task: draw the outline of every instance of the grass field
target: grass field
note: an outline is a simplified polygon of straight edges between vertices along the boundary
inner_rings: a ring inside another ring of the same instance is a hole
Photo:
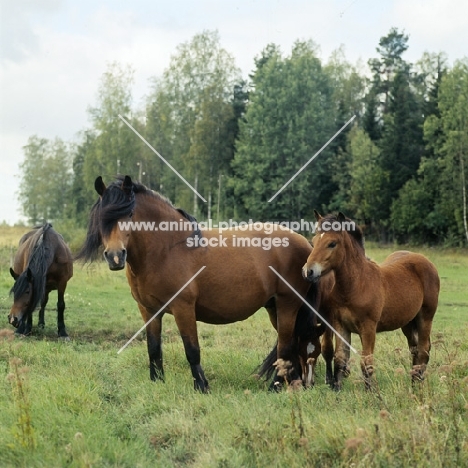
[[[266,384],[252,376],[256,367],[270,350],[276,339],[263,309],[247,321],[225,326],[199,325],[203,363],[212,393],[205,396],[194,392],[190,372],[174,320],[169,315],[164,318],[164,351],[166,383],[154,383],[149,380],[146,345],[143,334],[119,355],[117,350],[143,325],[123,272],[111,272],[102,263],[86,267],[77,265],[66,295],[66,323],[71,340],[63,343],[56,338],[55,293],[51,297],[44,330],[33,329],[33,336],[23,339],[13,337],[6,318],[11,302],[8,294],[13,282],[7,270],[14,247],[22,232],[2,228],[0,235],[0,304],[2,320],[0,343],[0,467],[302,467],[306,466],[329,467],[468,467],[468,253],[464,251],[422,250],[438,267],[442,286],[439,309],[433,327],[431,359],[425,383],[413,389],[410,382],[409,353],[401,331],[378,335],[375,358],[379,392],[371,393],[364,390],[357,358],[353,358],[352,371],[341,393],[334,393],[324,385],[324,361],[319,362],[317,384],[313,389],[296,392],[268,393]],[[367,254],[378,261],[383,259],[391,250],[370,246]],[[358,339],[355,335],[353,343],[359,349]]]

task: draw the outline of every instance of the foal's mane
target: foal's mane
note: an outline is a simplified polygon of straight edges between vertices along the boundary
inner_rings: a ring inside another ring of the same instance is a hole
[[[53,260],[55,253],[54,244],[50,236],[52,226],[49,222],[43,226],[35,227],[36,232],[31,235],[23,236],[19,244],[21,245],[29,240],[28,251],[24,253],[27,257],[27,265],[25,269],[16,280],[14,285],[10,291],[14,296],[15,301],[23,295],[29,287],[32,287],[31,301],[25,313],[29,314],[33,312],[44,296],[47,272]],[[32,284],[30,286],[29,275],[32,275]]]
[[[354,229],[344,231],[342,232],[346,232],[362,251],[365,252],[364,240],[364,236],[362,231],[357,224],[347,217],[346,216],[344,221],[354,223]],[[323,217],[322,217],[320,221],[321,226],[327,220],[331,225],[335,222],[342,222],[338,218],[338,216],[333,214],[329,214]]]
[[[135,195],[142,195],[153,199],[162,203],[168,207],[178,212],[189,221],[193,223],[197,223],[196,218],[187,213],[183,209],[177,208],[172,204],[170,200],[140,183],[132,181],[131,190],[123,190],[122,186],[125,180],[124,176],[117,176],[115,181],[108,185],[102,195],[95,203],[91,209],[86,240],[84,244],[78,253],[75,258],[86,262],[96,260],[100,248],[102,244],[102,235],[108,235],[111,233],[119,219],[132,216],[135,209],[136,202]],[[193,234],[201,236],[201,232],[197,228]]]

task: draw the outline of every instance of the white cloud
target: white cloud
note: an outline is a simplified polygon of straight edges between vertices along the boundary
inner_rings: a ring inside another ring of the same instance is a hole
[[[468,54],[468,25],[467,21],[468,15],[468,2],[464,0],[395,0],[392,16],[394,22],[398,21],[410,36],[409,45],[420,54],[426,50],[432,52],[447,52],[451,61],[462,58]]]
[[[68,140],[88,125],[87,107],[95,104],[99,82],[109,61],[132,65],[135,71],[134,105],[140,105],[142,96],[150,91],[149,78],[160,75],[167,66],[178,45],[206,29],[219,31],[223,47],[234,55],[245,76],[254,69],[254,58],[271,42],[279,44],[284,53],[289,53],[295,40],[312,39],[320,46],[323,58],[327,59],[333,50],[344,44],[348,58],[353,61],[375,57],[379,39],[393,26],[403,29],[410,35],[409,49],[406,55],[408,60],[417,60],[424,51],[446,51],[452,60],[466,55],[468,4],[465,0],[384,0],[377,2],[366,0],[319,0],[312,2],[304,0],[240,0],[225,2],[211,0],[159,2],[136,0],[132,2],[84,0],[78,3],[65,0],[9,0],[1,2],[2,14],[1,82],[0,89],[1,108],[0,113],[2,184],[4,196],[0,197],[0,219],[17,220],[17,205],[14,193],[18,180],[14,178],[23,155],[22,148],[31,134],[50,139],[57,137]]]

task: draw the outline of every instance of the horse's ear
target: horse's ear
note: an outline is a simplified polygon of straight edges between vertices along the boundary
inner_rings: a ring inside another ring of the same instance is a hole
[[[12,277],[16,280],[19,276],[19,275],[15,273],[13,269],[10,266],[10,273]]]
[[[126,175],[122,184],[122,190],[128,195],[130,194],[133,189],[133,184],[130,176]]]
[[[338,215],[337,220],[338,218],[338,221],[342,222],[346,220],[346,216],[341,212],[339,212]]]
[[[98,176],[95,181],[95,184],[94,184],[96,192],[101,196],[102,196],[106,188],[101,176]]]
[[[317,221],[319,221],[323,218],[322,217],[318,211],[314,209],[314,215]]]
[[[30,268],[28,268],[27,271],[27,278],[28,282],[30,282],[31,283],[33,279],[33,275]]]

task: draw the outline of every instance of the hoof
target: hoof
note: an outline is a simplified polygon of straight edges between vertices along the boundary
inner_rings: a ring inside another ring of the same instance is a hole
[[[282,391],[284,383],[277,380],[273,380],[275,381],[272,381],[268,388],[269,392],[278,393]]]
[[[60,336],[58,337],[60,341],[62,341],[66,342],[70,341],[70,339],[68,335],[66,336]]]
[[[208,394],[210,393],[210,389],[208,385],[201,385],[195,381],[194,384],[194,390],[204,394]]]
[[[43,329],[45,328],[45,323],[38,323],[38,328]]]
[[[209,383],[208,382],[204,376],[202,372],[200,372],[198,376],[193,378],[193,382],[195,391],[197,391],[201,393],[206,393],[204,394],[210,393]]]
[[[335,383],[332,384],[331,387],[332,390],[337,393],[342,391],[342,385],[335,382]]]

